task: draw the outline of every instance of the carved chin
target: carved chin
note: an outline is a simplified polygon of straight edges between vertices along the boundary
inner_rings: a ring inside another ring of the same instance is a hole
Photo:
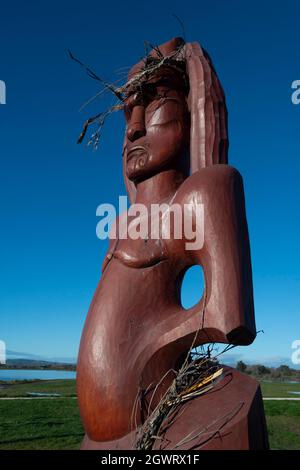
[[[145,153],[132,158],[131,158],[129,162],[127,164],[127,177],[132,180],[143,176],[147,174],[147,170],[149,158],[149,154]]]

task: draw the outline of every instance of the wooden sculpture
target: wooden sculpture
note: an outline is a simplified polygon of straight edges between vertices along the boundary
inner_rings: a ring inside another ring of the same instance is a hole
[[[86,433],[82,449],[135,449],[135,430],[146,420],[144,403],[153,411],[170,384],[192,344],[218,343],[245,345],[252,343],[256,335],[253,300],[251,262],[242,177],[237,170],[228,165],[227,111],[223,91],[208,54],[197,43],[185,44],[182,39],[176,38],[150,51],[148,58],[134,66],[129,73],[124,102],[126,130],[123,152],[123,164],[126,187],[132,204],[143,204],[147,209],[154,203],[187,205],[193,218],[200,203],[204,208],[204,243],[200,249],[188,250],[185,238],[177,239],[172,230],[169,239],[147,237],[138,239],[119,237],[112,241],[103,264],[102,276],[89,309],[81,341],[77,373],[78,401]],[[232,369],[224,367],[222,378],[213,389],[202,396],[186,402],[178,416],[164,433],[164,437],[155,441],[152,448],[207,449],[236,449],[267,448],[268,444],[260,389],[256,382]],[[186,310],[181,306],[180,289],[185,270],[194,265],[201,265],[204,271],[205,289],[202,299],[195,307]],[[180,444],[183,437],[199,427],[203,429],[199,436]]]

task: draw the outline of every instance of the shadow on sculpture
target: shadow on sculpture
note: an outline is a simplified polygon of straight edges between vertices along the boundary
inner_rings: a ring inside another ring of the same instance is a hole
[[[238,171],[228,165],[227,111],[223,91],[208,54],[196,43],[186,44],[177,37],[151,51],[146,58],[131,69],[126,86],[122,88],[126,127],[123,154],[123,163],[125,183],[132,204],[142,204],[149,209],[152,203],[188,207],[194,224],[199,204],[204,207],[203,246],[198,249],[187,249],[188,238],[176,238],[172,224],[169,238],[141,237],[137,239],[118,237],[112,241],[102,267],[102,277],[93,298],[82,334],[77,373],[78,402],[86,433],[82,449],[137,449],[137,433],[157,408],[193,346],[216,342],[237,345],[249,345],[256,337],[254,313],[251,263],[242,178]],[[216,382],[204,393],[180,404],[161,425],[159,438],[153,438],[151,448],[158,449],[267,449],[268,445],[262,400],[258,382],[232,369],[223,366]],[[192,265],[202,265],[206,284],[204,294],[198,305],[186,310],[180,301],[180,286],[186,270]],[[163,213],[162,226],[166,219]]]

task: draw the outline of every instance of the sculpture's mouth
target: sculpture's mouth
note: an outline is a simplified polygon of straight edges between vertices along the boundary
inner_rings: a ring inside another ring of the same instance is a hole
[[[147,154],[148,152],[146,148],[142,146],[136,146],[132,148],[127,152],[127,162],[131,160],[131,159],[135,157],[139,157],[143,155],[143,154]]]

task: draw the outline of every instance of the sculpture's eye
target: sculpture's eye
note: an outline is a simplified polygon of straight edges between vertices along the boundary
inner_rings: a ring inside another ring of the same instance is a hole
[[[180,105],[177,100],[170,98],[165,98],[163,97],[158,100],[154,101],[147,106],[145,114],[145,122],[146,126],[163,125],[168,123],[177,121],[178,123],[182,118],[182,109]]]
[[[153,84],[149,83],[144,85],[142,92],[144,104],[147,104],[157,98],[157,86]]]

